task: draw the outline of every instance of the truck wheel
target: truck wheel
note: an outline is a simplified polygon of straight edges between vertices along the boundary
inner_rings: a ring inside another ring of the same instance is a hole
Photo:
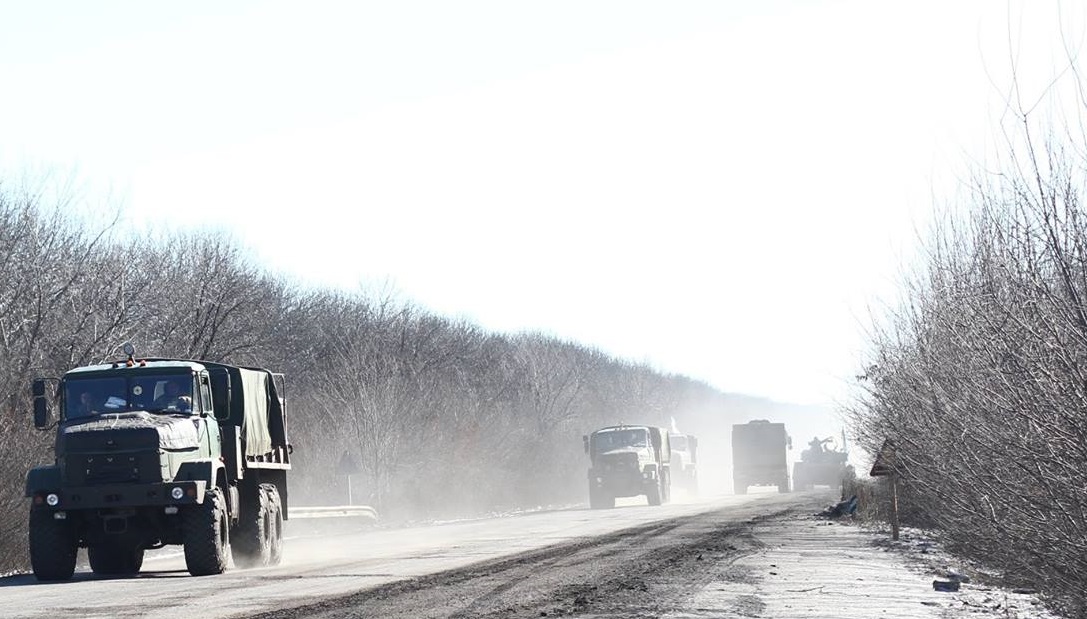
[[[229,549],[229,528],[222,490],[217,487],[206,493],[203,504],[187,506],[183,512],[182,535],[186,565],[190,574],[196,576],[222,573],[226,568]]]
[[[662,492],[661,481],[658,480],[654,486],[647,491],[646,495],[649,506],[659,506],[662,502]]]
[[[89,546],[87,550],[90,567],[95,574],[106,575],[125,575],[138,574],[141,568],[144,556],[144,548],[131,548],[111,546]]]
[[[281,562],[282,556],[283,516],[281,499],[276,486],[269,484],[265,488],[269,498],[270,510],[269,522],[271,526],[269,533],[269,548],[270,546],[268,565],[277,565]]]
[[[271,551],[269,535],[272,530],[269,497],[263,486],[256,488],[255,494],[249,493],[242,500],[241,516],[234,532],[232,551],[236,566],[243,568],[258,567],[268,565]]]
[[[29,547],[32,569],[37,580],[69,580],[74,573],[78,548],[78,540],[71,525],[65,520],[56,520],[51,512],[42,510],[31,511],[29,521]]]
[[[614,497],[607,495],[604,490],[590,486],[590,509],[607,509],[614,508],[615,502]]]

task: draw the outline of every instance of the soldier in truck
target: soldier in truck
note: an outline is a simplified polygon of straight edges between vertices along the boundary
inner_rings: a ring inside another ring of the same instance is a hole
[[[163,393],[154,401],[151,408],[156,411],[169,410],[190,411],[192,406],[192,397],[187,391],[183,391],[177,380],[169,380],[165,385]]]
[[[78,402],[74,408],[69,414],[70,418],[90,416],[95,413],[95,408],[94,395],[89,391],[84,391],[80,393]]]

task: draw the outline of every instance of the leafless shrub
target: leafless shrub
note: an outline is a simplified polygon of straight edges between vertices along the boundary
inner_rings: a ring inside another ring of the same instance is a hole
[[[905,280],[903,305],[873,330],[871,359],[861,378],[866,394],[852,413],[861,443],[874,452],[886,437],[898,444],[898,470],[912,492],[921,517],[943,529],[950,547],[1005,571],[1009,578],[1030,580],[1077,614],[1087,609],[1087,488],[1082,480],[1087,454],[1087,232],[1081,192],[1085,184],[1083,153],[1052,137],[1037,142],[1028,112],[1017,112],[1001,174],[979,173],[972,186],[971,205],[940,222],[925,249],[926,263]]]

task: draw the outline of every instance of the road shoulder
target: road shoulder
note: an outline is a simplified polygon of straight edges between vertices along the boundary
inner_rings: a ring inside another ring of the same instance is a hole
[[[928,617],[985,619],[991,618],[1054,619],[1034,596],[971,583],[960,584],[957,592],[934,591],[933,580],[946,580],[946,567],[954,567],[953,560],[929,540],[903,538],[902,543],[889,543],[889,534],[848,522],[829,521],[797,512],[756,523],[750,532],[761,548],[729,560],[722,577],[714,579],[688,599],[685,609],[665,615],[668,619],[759,617],[866,619],[873,617],[916,619]]]

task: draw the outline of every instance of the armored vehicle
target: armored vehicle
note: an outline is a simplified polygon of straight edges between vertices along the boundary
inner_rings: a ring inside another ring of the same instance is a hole
[[[635,425],[622,425],[603,428],[583,437],[585,452],[590,456],[591,466],[588,472],[590,507],[594,509],[614,507],[616,497],[646,495],[649,505],[658,505],[669,500],[671,471],[670,466],[671,452],[667,430],[659,427]]]
[[[826,444],[833,441],[833,437],[828,437],[824,439],[814,438],[809,443],[809,448],[801,451],[801,460],[794,464],[793,475],[794,487],[799,490],[810,489],[817,485],[836,487],[840,486],[845,478],[856,477],[853,467],[847,464],[848,454],[844,449],[840,450]]]
[[[778,492],[788,492],[790,488],[787,458],[787,450],[791,448],[791,439],[788,435],[783,423],[772,423],[761,418],[744,424],[732,425],[732,442],[734,493],[745,494],[749,486],[777,486]]]
[[[182,545],[187,569],[193,576],[224,572],[231,552],[238,567],[278,564],[281,558],[283,521],[288,517],[287,472],[291,467],[283,394],[283,376],[265,370],[201,361],[134,358],[131,346],[126,344],[127,360],[72,369],[59,379],[40,379],[33,381],[34,423],[40,429],[55,429],[55,463],[29,470],[25,493],[31,500],[29,519],[29,546],[32,569],[38,580],[65,580],[73,575],[78,547],[86,547],[91,570],[99,574],[134,574],[140,571],[145,551],[169,544]],[[53,403],[59,411],[57,422],[51,420]],[[56,385],[56,393],[47,393],[50,383]]]
[[[692,495],[698,492],[697,452],[698,442],[695,436],[687,434],[670,433],[668,438],[671,450],[671,467],[673,478],[673,485]]]

